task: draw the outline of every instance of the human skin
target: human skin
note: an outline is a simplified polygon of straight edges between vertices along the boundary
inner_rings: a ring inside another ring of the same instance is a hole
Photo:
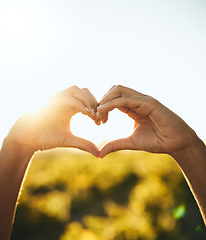
[[[9,240],[19,192],[31,159],[38,150],[42,151],[58,147],[72,147],[80,149],[102,158],[111,152],[124,149],[141,150],[157,153],[166,153],[171,155],[175,160],[182,170],[194,195],[202,214],[204,221],[206,221],[206,195],[205,191],[206,183],[205,177],[206,167],[206,151],[204,143],[200,140],[196,134],[183,120],[170,110],[153,98],[128,88],[121,86],[115,86],[109,91],[105,95],[99,104],[88,89],[81,89],[74,86],[63,91],[53,96],[45,107],[35,114],[27,114],[21,117],[13,126],[4,141],[0,153],[0,239],[5,240]],[[70,121],[73,115],[79,112],[90,117],[98,124],[101,122],[106,123],[108,119],[108,113],[115,108],[118,108],[134,120],[135,124],[133,134],[129,137],[113,141],[106,144],[100,151],[94,144],[87,140],[74,136],[70,130]]]
[[[154,153],[165,153],[171,155],[181,169],[200,209],[203,219],[206,225],[206,148],[204,143],[197,135],[194,130],[189,127],[181,118],[158,101],[153,98],[126,87],[120,86],[113,86],[103,97],[99,104],[97,118],[106,124],[109,112],[116,108],[128,115],[128,116],[134,120],[134,129],[132,134],[125,138],[119,139],[106,143],[101,149],[99,157],[102,158],[114,151],[127,149],[136,150],[142,150]]]
[[[81,89],[75,86],[63,91],[53,96],[47,105],[37,113],[33,114],[26,114],[19,119],[11,129],[4,141],[0,153],[0,235],[0,240],[9,240],[13,221],[13,217],[16,209],[16,204],[20,189],[28,166],[33,155],[40,150],[42,151],[58,147],[72,147],[81,149],[90,153],[98,158],[99,150],[94,144],[87,140],[74,136],[70,130],[70,120],[73,115],[79,112],[86,115],[95,120],[94,115],[98,104],[94,96],[90,93],[88,89]]]

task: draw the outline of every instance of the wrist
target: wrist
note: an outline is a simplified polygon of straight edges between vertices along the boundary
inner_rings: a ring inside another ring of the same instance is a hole
[[[185,148],[176,152],[172,153],[171,155],[182,169],[186,169],[189,168],[189,169],[206,166],[206,147],[204,143],[201,139],[196,136],[190,144]]]
[[[20,188],[28,165],[31,158],[33,154],[33,151],[29,151],[28,149],[24,149],[20,147],[16,144],[8,137],[6,137],[2,145],[0,152],[0,194],[1,198],[0,203],[1,209],[0,220],[1,224],[0,229],[0,239],[9,239],[10,234],[12,226],[17,201]]]
[[[6,137],[3,142],[2,147],[0,153],[0,158],[5,161],[8,162],[6,163],[15,167],[21,167],[25,168],[28,164],[35,151],[32,149],[25,148],[22,146],[20,146],[13,141],[8,137]]]
[[[184,175],[193,194],[199,207],[205,223],[206,225],[206,194],[205,190],[206,184],[206,180],[205,176],[206,170],[206,148],[204,143],[198,137],[198,140],[192,145],[188,148],[181,152],[174,154],[173,157],[176,161],[180,167]]]

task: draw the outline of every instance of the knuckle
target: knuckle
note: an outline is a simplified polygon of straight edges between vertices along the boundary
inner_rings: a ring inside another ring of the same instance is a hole
[[[123,86],[121,85],[116,85],[115,87],[119,90],[123,89]]]
[[[89,91],[88,88],[82,88],[83,91]]]
[[[155,106],[159,104],[159,101],[153,97],[148,95],[145,96],[147,102],[152,105]]]
[[[69,89],[76,91],[74,90],[78,90],[80,88],[78,86],[74,85]]]

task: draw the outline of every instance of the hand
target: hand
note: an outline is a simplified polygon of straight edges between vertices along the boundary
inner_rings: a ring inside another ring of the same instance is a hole
[[[113,86],[105,95],[99,104],[97,117],[104,123],[108,120],[108,112],[116,108],[127,114],[134,120],[134,130],[131,136],[125,138],[112,141],[103,146],[100,153],[101,158],[112,152],[125,149],[140,150],[156,153],[167,153],[172,155],[181,150],[188,148],[193,145],[197,137],[194,131],[178,116],[152,97],[142,94],[132,89],[121,86]]]
[[[11,143],[15,143],[18,149],[24,149],[32,151],[43,150],[59,147],[72,147],[81,149],[93,154],[94,156],[98,157],[99,151],[97,147],[93,143],[89,141],[75,136],[71,133],[70,128],[70,121],[73,115],[79,112],[90,117],[95,121],[95,114],[98,104],[96,100],[87,88],[81,89],[75,86],[63,91],[53,96],[50,100],[46,107],[34,114],[27,114],[21,117],[12,128],[8,134],[7,138]]]

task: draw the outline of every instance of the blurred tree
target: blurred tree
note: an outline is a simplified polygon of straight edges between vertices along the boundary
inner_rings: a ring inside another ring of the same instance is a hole
[[[35,239],[64,240],[68,239],[89,240],[139,240],[143,239],[154,240],[173,239],[188,240],[192,239],[201,240],[206,239],[206,235],[200,214],[192,195],[179,169],[171,158],[167,155],[150,154],[143,152],[117,152],[109,155],[101,161],[85,153],[66,150],[53,150],[36,155],[31,165],[22,191],[12,234],[12,239],[18,240]]]

